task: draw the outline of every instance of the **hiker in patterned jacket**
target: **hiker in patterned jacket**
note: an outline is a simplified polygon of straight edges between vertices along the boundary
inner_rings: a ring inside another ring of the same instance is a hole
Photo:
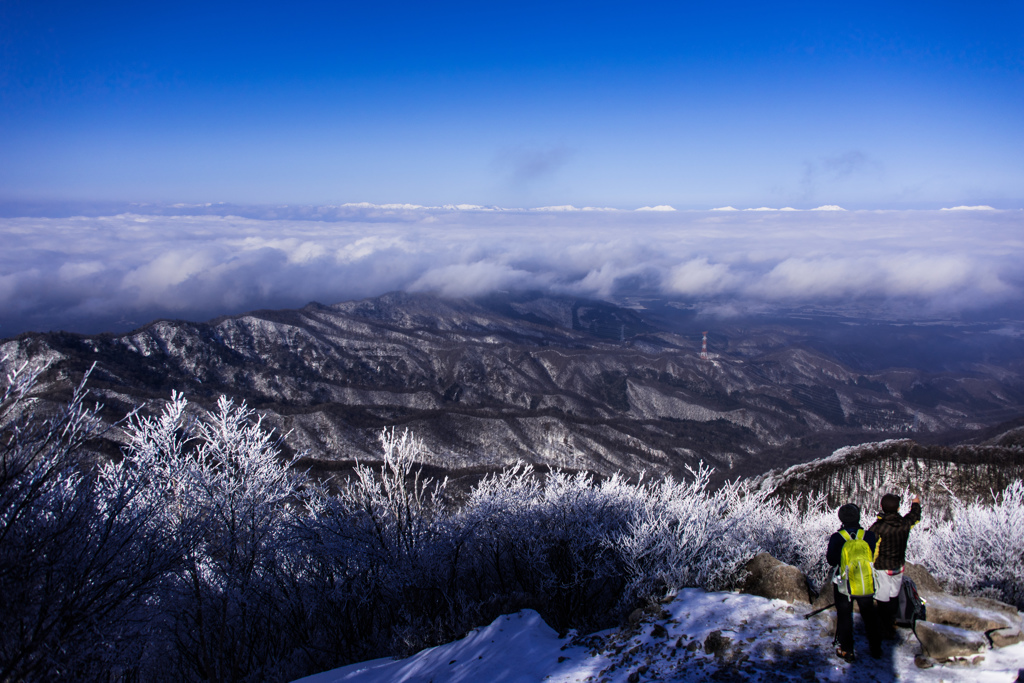
[[[882,636],[889,637],[895,635],[895,621],[897,606],[897,599],[902,585],[906,548],[911,528],[921,520],[921,505],[919,496],[915,495],[909,512],[905,515],[899,515],[900,497],[893,494],[885,494],[881,500],[881,513],[869,530],[877,535],[878,543],[875,549],[874,570],[875,597]]]
[[[847,541],[841,532],[845,531],[851,538],[856,538],[860,529],[860,509],[857,505],[850,503],[839,507],[838,515],[842,528],[830,537],[826,552],[826,559],[829,565],[837,569],[833,583],[833,595],[837,613],[837,627],[835,640],[838,645],[836,655],[848,662],[854,662],[853,607],[855,601],[858,605],[868,638],[871,656],[877,658],[882,656],[880,632],[877,623],[874,600],[871,594],[860,596],[852,595],[848,584],[840,579],[843,548]],[[863,539],[874,553],[878,536],[869,530],[864,533]]]

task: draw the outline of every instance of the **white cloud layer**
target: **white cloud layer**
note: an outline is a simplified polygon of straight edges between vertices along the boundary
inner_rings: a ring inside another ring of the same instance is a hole
[[[359,204],[338,208],[329,221],[208,215],[122,215],[103,217],[0,218],[0,338],[28,329],[94,329],[97,321],[141,324],[156,316],[201,318],[259,308],[300,306],[312,300],[327,303],[378,295],[391,290],[430,291],[457,298],[507,290],[537,290],[597,297],[643,294],[673,296],[724,314],[766,306],[862,304],[877,311],[887,307],[921,315],[953,313],[1024,299],[1024,240],[1020,236],[1021,211],[860,211],[710,210],[588,211],[554,206],[545,211]]]

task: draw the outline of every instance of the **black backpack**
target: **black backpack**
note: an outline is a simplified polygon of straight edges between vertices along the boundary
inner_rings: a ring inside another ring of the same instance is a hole
[[[904,575],[898,597],[898,609],[895,622],[898,626],[914,628],[916,620],[926,621],[926,609],[925,602],[920,596],[913,580]]]

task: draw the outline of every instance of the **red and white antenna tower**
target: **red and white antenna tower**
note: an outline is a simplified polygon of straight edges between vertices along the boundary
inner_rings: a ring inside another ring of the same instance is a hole
[[[709,360],[707,348],[707,336],[708,332],[704,330],[703,334],[702,347],[700,358],[704,360]]]

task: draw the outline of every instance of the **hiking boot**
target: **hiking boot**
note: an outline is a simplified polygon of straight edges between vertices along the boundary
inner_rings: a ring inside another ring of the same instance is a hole
[[[836,648],[836,655],[848,663],[853,663],[855,660],[855,656],[853,652],[847,652],[841,648]]]

